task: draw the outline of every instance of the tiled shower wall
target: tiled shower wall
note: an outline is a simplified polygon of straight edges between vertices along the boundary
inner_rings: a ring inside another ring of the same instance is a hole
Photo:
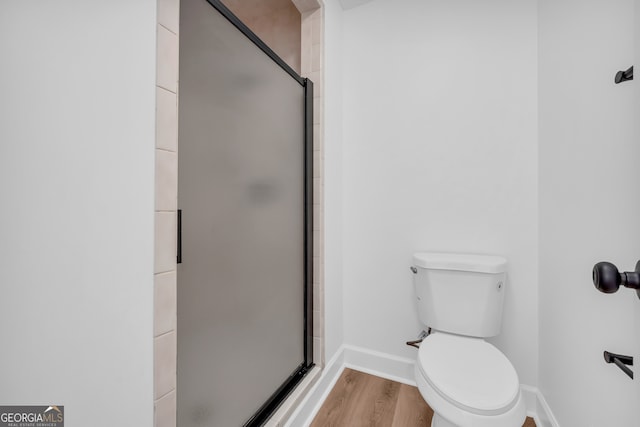
[[[154,427],[176,427],[176,378],[177,356],[176,313],[177,307],[176,256],[178,133],[179,5],[179,0],[158,0],[157,19],[156,139],[155,249],[154,336]],[[314,207],[314,258],[313,290],[314,294],[314,360],[317,365],[324,366],[324,341],[323,230],[323,96],[323,8],[320,0],[292,0],[301,14],[301,75],[314,81]]]
[[[155,213],[154,347],[154,427],[176,427],[176,378],[177,356],[176,316],[177,302],[176,273],[176,239],[178,144],[177,137],[178,121],[177,106],[179,50],[179,0],[157,0],[157,66],[156,89],[156,150]]]
[[[324,192],[323,167],[323,121],[324,113],[323,90],[324,83],[323,62],[324,53],[323,48],[324,9],[320,0],[292,0],[301,13],[301,75],[308,78],[314,82],[314,111],[313,124],[314,150],[313,154],[314,164],[314,177],[313,212],[314,220],[313,229],[314,247],[313,262],[314,266],[313,287],[314,300],[313,305],[314,328],[313,332],[314,340],[314,361],[319,366],[324,366],[324,236],[323,198]]]

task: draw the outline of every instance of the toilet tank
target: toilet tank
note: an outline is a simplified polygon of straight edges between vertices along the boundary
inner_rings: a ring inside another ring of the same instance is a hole
[[[436,330],[474,337],[491,337],[499,334],[501,329],[507,260],[501,256],[485,255],[436,253],[416,253],[413,257],[414,282],[419,318],[423,324]]]

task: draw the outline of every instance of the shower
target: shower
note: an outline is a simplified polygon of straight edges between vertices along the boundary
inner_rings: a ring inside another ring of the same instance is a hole
[[[178,200],[180,212],[178,286],[178,424],[182,427],[210,426],[261,425],[313,365],[312,356],[312,115],[313,83],[302,78],[279,58],[219,1],[183,0],[181,6],[179,124],[180,147]]]

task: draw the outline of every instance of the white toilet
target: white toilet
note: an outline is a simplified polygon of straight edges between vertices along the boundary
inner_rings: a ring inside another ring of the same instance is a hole
[[[498,256],[434,253],[416,253],[413,258],[414,282],[417,300],[419,318],[432,332],[420,345],[415,371],[417,385],[424,399],[434,411],[432,427],[522,427],[526,416],[525,404],[521,395],[517,373],[511,363],[501,351],[482,338],[499,335],[501,327],[506,265],[506,259]]]

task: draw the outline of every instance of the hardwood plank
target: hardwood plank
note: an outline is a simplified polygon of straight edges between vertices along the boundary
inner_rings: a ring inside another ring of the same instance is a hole
[[[433,411],[425,402],[417,388],[405,384],[401,384],[393,422],[390,427],[421,427],[430,426],[433,415]]]
[[[392,425],[398,399],[398,396],[401,384],[390,380],[377,378],[370,375],[371,381],[370,388],[367,393],[369,397],[365,397],[365,414],[370,411],[369,420],[361,425],[365,426],[387,427]]]
[[[337,427],[346,426],[353,427],[368,426],[387,427],[392,425],[400,386],[399,383],[349,369],[345,369],[317,415],[310,427]]]
[[[340,422],[344,412],[350,411],[349,404],[351,403],[353,390],[359,388],[360,384],[365,382],[365,377],[357,372],[349,369],[345,369],[322,406],[315,418],[310,427],[322,427],[326,426],[337,427],[341,426]]]
[[[434,411],[426,404],[417,388],[349,369],[345,369],[314,419],[310,427],[430,427]],[[523,427],[536,427],[533,419],[527,418]]]

